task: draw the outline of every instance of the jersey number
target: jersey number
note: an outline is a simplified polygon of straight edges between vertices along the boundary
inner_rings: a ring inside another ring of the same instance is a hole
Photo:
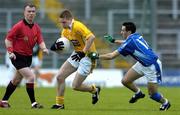
[[[140,36],[139,39],[136,40],[147,49],[149,49],[147,43],[142,42],[140,39],[142,36]]]

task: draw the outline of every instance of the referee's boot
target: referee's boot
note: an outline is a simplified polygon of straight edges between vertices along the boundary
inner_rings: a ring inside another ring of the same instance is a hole
[[[143,98],[145,97],[145,93],[144,95],[141,91],[137,94],[134,94],[130,100],[129,99],[129,103],[135,103],[138,99]]]
[[[10,106],[8,102],[9,101],[4,101],[0,100],[0,107],[3,108],[10,108]]]
[[[52,106],[51,109],[65,109],[64,103],[63,105],[61,105],[56,104]]]
[[[33,103],[31,108],[34,109],[40,109],[44,107],[40,104],[36,102]]]
[[[96,86],[97,90],[93,95],[92,93],[92,104],[96,104],[98,102],[99,98],[99,96],[101,89],[98,85],[97,88]]]

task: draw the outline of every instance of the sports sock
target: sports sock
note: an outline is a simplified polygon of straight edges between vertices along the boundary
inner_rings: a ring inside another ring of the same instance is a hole
[[[56,96],[56,104],[59,105],[63,105],[64,103],[64,96]]]
[[[32,107],[36,105],[37,104],[39,104],[37,102],[33,102],[31,105]]]
[[[157,92],[153,94],[149,97],[152,99],[156,101],[162,103],[160,102],[163,97],[160,93]]]
[[[135,94],[139,94],[141,91],[138,87],[138,91],[136,92],[135,93]]]
[[[165,97],[165,102],[162,104],[166,105],[168,102],[168,101]]]
[[[35,102],[34,89],[34,83],[26,83],[26,90],[29,96],[31,103]]]
[[[97,90],[95,84],[91,85],[92,88],[91,93],[94,93],[92,94],[96,93]]]
[[[6,91],[4,97],[3,96],[2,100],[8,100],[12,94],[15,90],[17,86],[14,85],[10,82],[12,81],[10,81],[6,89]]]

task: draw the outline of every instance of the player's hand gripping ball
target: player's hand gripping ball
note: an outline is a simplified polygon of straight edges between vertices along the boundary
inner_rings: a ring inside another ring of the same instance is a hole
[[[53,51],[57,52],[58,53],[66,52],[70,50],[70,43],[68,39],[64,37],[60,37],[62,38],[58,38],[51,47],[50,49]]]

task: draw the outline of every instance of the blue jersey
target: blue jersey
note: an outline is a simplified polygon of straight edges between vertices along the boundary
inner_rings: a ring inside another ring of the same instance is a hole
[[[152,50],[143,38],[142,36],[137,33],[135,33],[128,36],[128,37],[122,45],[118,48],[118,52],[124,56],[131,55],[134,59],[138,61],[144,66],[146,66],[146,67],[156,63],[156,62],[158,58],[158,57]]]

